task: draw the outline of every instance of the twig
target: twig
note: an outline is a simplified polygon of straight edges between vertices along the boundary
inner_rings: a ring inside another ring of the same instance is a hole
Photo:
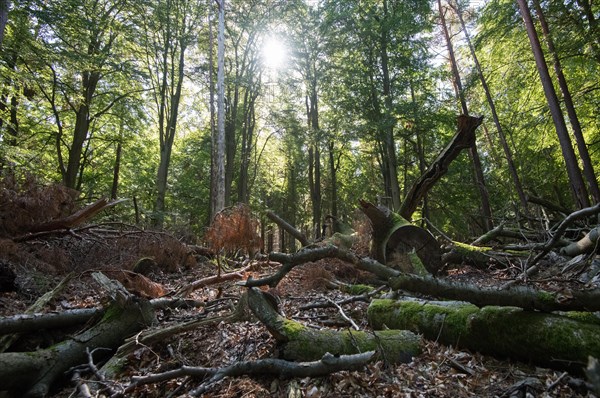
[[[326,298],[327,302],[328,301],[336,307],[340,313],[343,318],[344,319],[350,323],[355,330],[360,330],[359,326],[349,317],[346,315],[342,307],[334,301],[329,298]]]
[[[569,215],[560,223],[551,239],[544,244],[541,248],[541,252],[528,262],[524,271],[518,278],[502,286],[503,289],[509,287],[517,281],[532,275],[537,269],[536,265],[543,257],[547,255],[556,244],[567,229],[572,223],[578,219],[594,215],[600,212],[600,202],[594,206],[588,207],[574,212]]]

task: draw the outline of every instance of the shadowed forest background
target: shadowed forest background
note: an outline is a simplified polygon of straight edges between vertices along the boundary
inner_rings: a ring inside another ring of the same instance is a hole
[[[504,369],[490,379],[487,369],[498,366],[474,351],[555,368],[555,364],[532,353],[525,359],[507,348],[468,347],[474,354],[452,350],[457,337],[418,329],[430,341],[406,352],[418,360],[412,368],[389,368],[395,360],[372,361],[366,374],[323,372],[306,377],[329,375],[328,382],[258,380],[238,379],[226,389],[216,376],[240,376],[224,364],[277,357],[272,347],[294,339],[274,325],[287,315],[324,327],[394,329],[392,320],[381,321],[377,300],[394,299],[404,290],[426,297],[468,301],[477,306],[510,305],[538,314],[574,310],[594,314],[597,289],[600,198],[600,5],[589,0],[407,0],[55,0],[0,1],[0,261],[1,315],[7,318],[25,311],[47,312],[99,307],[106,289],[112,303],[130,302],[130,297],[103,278],[119,281],[129,292],[150,300],[160,322],[185,322],[199,307],[226,331],[206,337],[196,324],[169,331],[169,339],[185,330],[199,349],[150,336],[145,350],[112,344],[122,358],[136,356],[139,374],[154,374],[190,363],[211,367],[200,384],[197,373],[183,382],[168,381],[149,391],[140,386],[159,382],[122,371],[109,375],[123,388],[107,387],[111,396],[211,395],[227,397],[262,389],[274,396],[369,396],[369,383],[378,384],[377,394],[432,394],[438,396],[514,396],[512,392],[543,391],[522,373]],[[535,373],[547,382],[545,394],[590,396],[600,382],[588,374],[588,384],[577,378],[587,351],[559,368],[566,373]],[[32,352],[62,340],[8,340],[0,339],[0,351]],[[330,322],[298,315],[299,310],[324,308],[344,319]],[[51,377],[37,382],[27,396],[46,396],[59,390]],[[123,340],[141,326],[157,325],[144,317],[135,325],[111,325]],[[440,360],[461,375],[445,385],[418,377],[446,378]],[[285,353],[286,360],[313,361],[322,358]],[[223,345],[221,357],[204,357],[212,346]],[[512,290],[512,298],[499,297],[485,289]],[[353,357],[335,371],[360,368]],[[185,314],[161,306],[178,306],[189,298]],[[358,306],[343,313],[340,303]],[[50,291],[54,297],[34,306]],[[600,353],[594,342],[589,355]],[[491,379],[504,381],[485,388]],[[552,294],[551,304],[539,297]],[[81,394],[83,381],[74,378]],[[377,296],[386,287],[389,296]]]

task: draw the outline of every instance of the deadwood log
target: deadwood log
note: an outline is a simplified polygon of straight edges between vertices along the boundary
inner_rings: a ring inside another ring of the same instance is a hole
[[[106,199],[102,198],[78,211],[73,214],[58,220],[53,220],[39,225],[33,226],[29,231],[33,233],[38,232],[44,232],[65,229],[70,229],[93,217],[101,211],[113,206],[124,201],[124,199],[116,201],[110,202]]]
[[[125,300],[115,300],[106,310],[101,320],[90,328],[64,341],[49,348],[31,352],[12,352],[0,354],[0,380],[2,380],[2,390],[8,391],[11,396],[22,397],[45,397],[53,383],[64,376],[67,371],[72,367],[87,363],[86,348],[92,349],[100,347],[111,351],[116,349],[126,337],[133,335],[144,327],[150,325],[155,320],[153,308],[148,301],[130,296]]]
[[[55,288],[45,293],[33,304],[26,310],[25,314],[31,315],[42,311],[46,304],[58,296],[65,289],[69,282],[74,276],[74,273],[67,274]],[[19,334],[8,334],[1,337],[0,340],[0,353],[5,351],[19,338]]]
[[[309,246],[310,242],[307,237],[293,226],[281,218],[273,212],[269,210],[265,212],[266,216],[291,235],[300,242],[302,246]]]
[[[367,314],[370,324],[376,329],[387,328],[407,329],[423,335],[428,339],[504,358],[508,357],[542,366],[568,370],[572,372],[581,373],[590,356],[600,357],[600,328],[598,324],[583,322],[559,315],[528,311],[513,307],[499,307],[491,306],[480,308],[474,305],[460,302],[431,302],[420,300],[401,301],[387,300],[374,300],[369,307]]]
[[[488,305],[519,307],[528,310],[535,310],[548,312],[557,311],[600,311],[600,289],[563,291],[555,292],[540,290],[524,286],[515,286],[508,289],[493,287],[483,287],[440,279],[427,276],[423,277],[417,275],[403,274],[396,277],[390,278],[386,284],[395,290],[402,290],[447,299],[465,301],[481,307]]]
[[[360,331],[317,330],[309,328],[298,322],[284,318],[273,307],[261,291],[251,287],[248,291],[248,303],[250,308],[255,315],[266,327],[273,336],[280,344],[280,351],[284,359],[299,361],[313,361],[321,359],[326,353],[337,355],[350,355],[370,351],[377,351],[388,363],[407,363],[420,352],[420,338],[413,333],[405,330],[388,330],[371,333]]]
[[[361,354],[336,356],[329,354],[324,355],[320,360],[311,362],[292,362],[284,360],[268,358],[251,361],[240,361],[221,368],[212,368],[185,366],[171,371],[132,378],[132,384],[126,388],[125,393],[129,392],[141,385],[160,382],[186,376],[198,378],[211,377],[189,394],[193,396],[198,396],[204,393],[220,380],[226,377],[238,377],[243,375],[258,376],[263,376],[267,374],[290,378],[295,377],[319,377],[343,370],[360,370],[373,359],[375,352],[369,351]]]
[[[4,317],[0,318],[0,334],[19,333],[23,333],[42,330],[58,328],[65,328],[84,323],[89,320],[92,316],[101,314],[102,310],[95,308],[83,308],[79,309],[72,309],[57,313],[39,314],[21,314],[9,317]]]
[[[376,206],[371,203],[360,200],[361,209],[369,219],[372,225],[372,237],[371,254],[374,259],[393,268],[397,268],[403,271],[420,274],[432,273],[436,274],[442,265],[440,248],[438,242],[427,230],[411,224],[406,219],[383,206]],[[413,253],[419,258],[414,258]]]
[[[574,242],[565,247],[561,248],[560,253],[568,256],[573,257],[585,253],[591,253],[595,251],[600,254],[599,242],[600,234],[600,225],[587,233],[583,238],[576,242]]]
[[[423,198],[435,184],[448,170],[450,164],[460,153],[464,149],[470,148],[475,140],[475,131],[482,122],[483,117],[477,118],[464,115],[460,115],[457,119],[458,131],[450,142],[425,172],[412,185],[402,204],[399,212],[401,216],[408,220],[411,219],[418,206]]]
[[[494,264],[501,264],[505,267],[509,268],[511,259],[522,260],[524,263],[529,255],[529,252],[519,251],[515,250],[511,251],[497,251],[490,247],[482,246],[476,246],[458,242],[452,242],[452,245],[447,247],[448,251],[442,255],[442,259],[443,263],[464,264],[468,264],[480,269],[487,269]]]

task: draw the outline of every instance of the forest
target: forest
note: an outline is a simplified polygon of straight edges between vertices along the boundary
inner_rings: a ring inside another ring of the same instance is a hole
[[[57,0],[0,0],[0,397],[241,397],[430,397],[591,397],[600,395],[600,148],[600,5],[588,0]]]

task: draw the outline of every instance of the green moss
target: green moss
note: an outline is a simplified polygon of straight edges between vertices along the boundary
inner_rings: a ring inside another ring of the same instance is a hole
[[[569,318],[578,321],[588,323],[595,325],[600,325],[600,319],[595,313],[580,311],[571,311],[561,314]]]
[[[346,285],[342,286],[341,290],[346,293],[353,295],[359,295],[373,291],[374,289],[373,287],[369,285],[358,284],[355,284],[351,285]]]
[[[123,312],[123,308],[116,304],[112,304],[106,308],[106,310],[100,322],[107,322],[119,317],[120,317]]]
[[[492,249],[491,247],[479,246],[475,246],[455,241],[452,242],[452,243],[456,251],[462,253],[475,253],[473,252],[485,253],[491,251]]]
[[[300,323],[289,319],[284,319],[283,324],[283,332],[285,336],[291,340],[297,339],[300,334],[307,328]]]
[[[545,291],[539,291],[537,294],[537,298],[540,302],[545,303],[551,304],[555,303],[555,297],[554,293],[549,292]]]
[[[420,276],[425,276],[430,275],[423,263],[419,257],[416,253],[417,252],[409,252],[408,255],[411,263],[413,267],[413,273]]]

